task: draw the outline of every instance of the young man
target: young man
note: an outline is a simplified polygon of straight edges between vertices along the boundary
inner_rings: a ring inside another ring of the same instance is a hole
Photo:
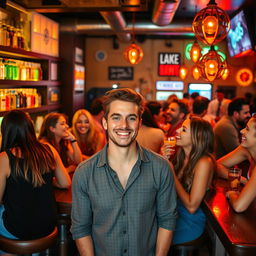
[[[72,226],[71,230],[81,256],[119,256],[123,255],[136,256],[167,256],[176,220],[176,196],[173,178],[169,163],[159,156],[139,146],[136,142],[136,138],[141,122],[141,115],[143,111],[143,99],[141,95],[130,89],[117,89],[108,92],[104,104],[105,114],[103,120],[103,125],[108,134],[109,141],[105,148],[87,161],[80,164],[75,173],[73,183]]]

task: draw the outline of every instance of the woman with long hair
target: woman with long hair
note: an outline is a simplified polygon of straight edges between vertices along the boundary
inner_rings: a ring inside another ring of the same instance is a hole
[[[84,109],[81,109],[76,111],[73,117],[72,122],[72,126],[71,130],[72,134],[76,137],[79,146],[81,150],[83,155],[83,159],[86,159],[102,149],[106,143],[104,134],[98,129],[92,116],[89,111],[88,111]]]
[[[174,166],[175,173],[174,177],[178,199],[178,210],[179,216],[177,220],[176,227],[173,238],[173,244],[178,244],[191,241],[201,236],[204,230],[205,224],[205,216],[200,206],[205,194],[211,183],[215,168],[215,159],[213,155],[214,139],[213,129],[209,123],[201,118],[192,116],[183,122],[182,127],[177,130],[176,141],[178,148],[172,161]]]
[[[248,172],[248,183],[244,177],[241,177],[241,182],[246,183],[241,192],[237,191],[229,191],[225,194],[229,200],[231,205],[236,212],[241,212],[245,211],[256,197],[256,135],[256,115],[253,115],[248,122],[245,128],[241,130],[242,138],[241,144],[234,150],[228,154],[224,156],[217,161],[218,165],[217,173],[220,177],[228,179],[228,168],[232,167],[246,160],[249,160],[250,166]]]
[[[52,112],[45,116],[43,123],[40,130],[39,136],[39,140],[45,143],[52,145],[56,149],[59,154],[64,165],[67,168],[68,172],[73,172],[78,164],[82,161],[82,155],[76,139],[73,134],[69,131],[69,127],[67,123],[67,119],[65,115],[60,113],[56,113]]]
[[[45,236],[51,233],[56,225],[57,215],[55,201],[53,193],[53,185],[63,188],[68,188],[71,184],[70,178],[64,167],[58,154],[53,147],[41,143],[37,140],[32,120],[25,112],[18,110],[9,111],[4,117],[1,125],[2,141],[0,160],[0,234],[8,238],[14,238],[29,240]]]

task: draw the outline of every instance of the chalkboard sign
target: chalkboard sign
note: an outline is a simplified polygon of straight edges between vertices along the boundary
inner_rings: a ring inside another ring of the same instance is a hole
[[[108,68],[108,76],[109,80],[133,80],[133,67],[125,67],[119,66],[121,67],[113,66]]]

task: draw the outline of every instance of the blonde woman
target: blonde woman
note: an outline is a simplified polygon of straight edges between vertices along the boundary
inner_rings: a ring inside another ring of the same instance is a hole
[[[72,122],[72,126],[71,130],[72,134],[76,137],[78,144],[82,152],[83,156],[83,160],[86,159],[102,149],[106,143],[105,139],[105,135],[99,130],[90,112],[84,109],[81,109],[76,111],[73,117]]]

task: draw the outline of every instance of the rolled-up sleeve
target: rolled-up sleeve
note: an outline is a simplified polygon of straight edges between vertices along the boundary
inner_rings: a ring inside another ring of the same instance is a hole
[[[170,170],[171,166],[167,163],[166,163],[161,171],[161,177],[160,181],[161,181],[159,189],[157,196],[157,215],[158,227],[160,227],[169,230],[174,230],[175,228],[177,216],[176,206],[177,204],[177,199],[174,180],[172,171]]]
[[[71,220],[72,218],[71,232],[74,240],[83,237],[90,235],[91,235],[92,229],[92,214],[91,205],[87,191],[87,184],[86,177],[83,164],[82,166],[81,164],[77,169],[73,177],[72,184],[72,205]]]

